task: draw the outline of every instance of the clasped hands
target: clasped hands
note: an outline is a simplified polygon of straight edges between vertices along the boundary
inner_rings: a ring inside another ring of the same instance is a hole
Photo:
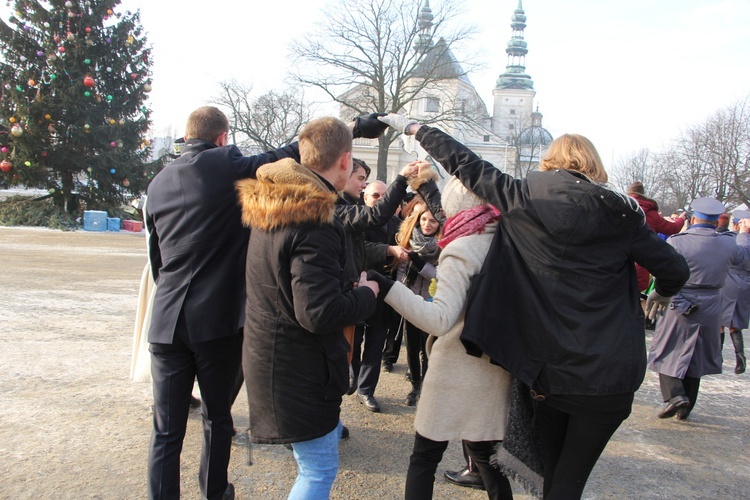
[[[411,179],[417,176],[424,171],[431,169],[431,164],[424,160],[416,160],[404,166],[400,172],[400,174],[408,179]]]
[[[421,125],[417,121],[395,113],[371,113],[371,114],[355,117],[352,129],[354,138],[378,138],[385,130],[389,126],[398,132],[408,135],[414,135]]]

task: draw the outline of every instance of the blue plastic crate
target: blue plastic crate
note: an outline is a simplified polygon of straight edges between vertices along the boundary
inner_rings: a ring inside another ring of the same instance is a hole
[[[107,218],[107,231],[120,231],[121,229],[121,219],[119,218]]]
[[[103,211],[84,211],[84,230],[89,231],[107,231],[107,212]]]

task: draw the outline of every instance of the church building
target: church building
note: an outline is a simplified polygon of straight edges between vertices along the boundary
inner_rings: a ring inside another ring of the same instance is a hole
[[[542,127],[542,114],[532,106],[535,92],[531,78],[525,71],[525,57],[528,51],[524,36],[526,19],[521,0],[511,19],[511,38],[506,47],[507,63],[505,72],[500,75],[493,90],[492,116],[444,39],[435,42],[432,37],[433,17],[428,1],[422,9],[419,18],[420,33],[415,44],[415,50],[424,52],[409,84],[422,86],[418,98],[411,101],[399,112],[422,122],[434,124],[460,141],[481,157],[504,171],[520,178],[536,167],[546,147],[552,140],[551,134]],[[411,137],[402,136],[391,144],[388,154],[388,182],[394,178],[402,166],[417,158],[424,158],[428,156]],[[354,156],[363,160],[374,168],[377,163],[378,140],[355,139]],[[355,86],[341,97],[350,98],[362,91],[360,87]],[[443,179],[448,175],[436,164]]]

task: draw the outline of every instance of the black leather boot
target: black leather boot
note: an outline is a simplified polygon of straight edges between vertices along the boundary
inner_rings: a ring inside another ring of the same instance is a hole
[[[736,357],[736,366],[734,370],[735,374],[741,374],[745,372],[746,368],[746,358],[744,352],[744,342],[742,332],[742,330],[730,330],[730,335],[734,346]]]
[[[412,389],[410,393],[406,396],[405,403],[408,406],[415,406],[421,390],[421,382],[416,382],[412,381]]]

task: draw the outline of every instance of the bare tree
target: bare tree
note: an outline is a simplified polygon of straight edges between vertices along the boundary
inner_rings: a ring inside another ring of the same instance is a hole
[[[702,196],[715,196],[715,190],[713,184],[713,171],[710,164],[706,163],[706,155],[705,142],[702,138],[702,133],[699,127],[690,127],[675,141],[670,149],[663,154],[663,164],[666,168],[665,175],[670,183],[670,188],[678,200],[684,200],[687,205],[695,198]]]
[[[676,201],[686,203],[699,196],[710,196],[728,204],[750,203],[750,116],[748,112],[748,101],[745,100],[715,113],[701,123],[688,127],[674,143],[670,149],[661,155],[662,171],[668,182],[668,189]]]
[[[475,29],[467,24],[456,22],[460,11],[457,3],[445,0],[436,15],[432,13],[428,0],[341,0],[327,9],[325,22],[313,32],[293,44],[291,50],[296,59],[298,83],[319,89],[342,108],[342,120],[373,112],[406,112],[420,99],[433,99],[436,104],[427,117],[419,117],[426,123],[453,121],[475,122],[476,118],[476,104],[471,97],[449,90],[438,84],[450,80],[466,80],[466,66],[471,65],[467,59],[458,64],[451,50],[472,35]],[[386,180],[388,148],[398,135],[389,129],[379,140],[377,179]]]
[[[669,197],[669,184],[668,179],[663,169],[664,165],[659,156],[646,149],[642,149],[618,160],[612,174],[612,182],[624,192],[633,182],[640,181],[643,185],[648,196],[660,201]]]
[[[705,162],[712,167],[715,190],[715,196],[721,200],[725,200],[735,203],[745,203],[750,205],[750,145],[750,116],[748,112],[748,100],[718,111],[701,125],[701,129],[706,157]]]
[[[253,154],[278,148],[290,144],[298,134],[301,129],[312,117],[311,108],[299,91],[290,89],[272,90],[256,98],[252,93],[252,86],[233,80],[220,82],[220,95],[211,101],[227,110],[230,124],[230,133],[235,144],[246,154]]]
[[[508,143],[516,148],[513,169],[513,176],[517,178],[524,178],[532,171],[536,170],[543,156],[553,139],[547,130],[542,127],[541,114],[537,111],[530,116],[516,115],[505,138]]]

